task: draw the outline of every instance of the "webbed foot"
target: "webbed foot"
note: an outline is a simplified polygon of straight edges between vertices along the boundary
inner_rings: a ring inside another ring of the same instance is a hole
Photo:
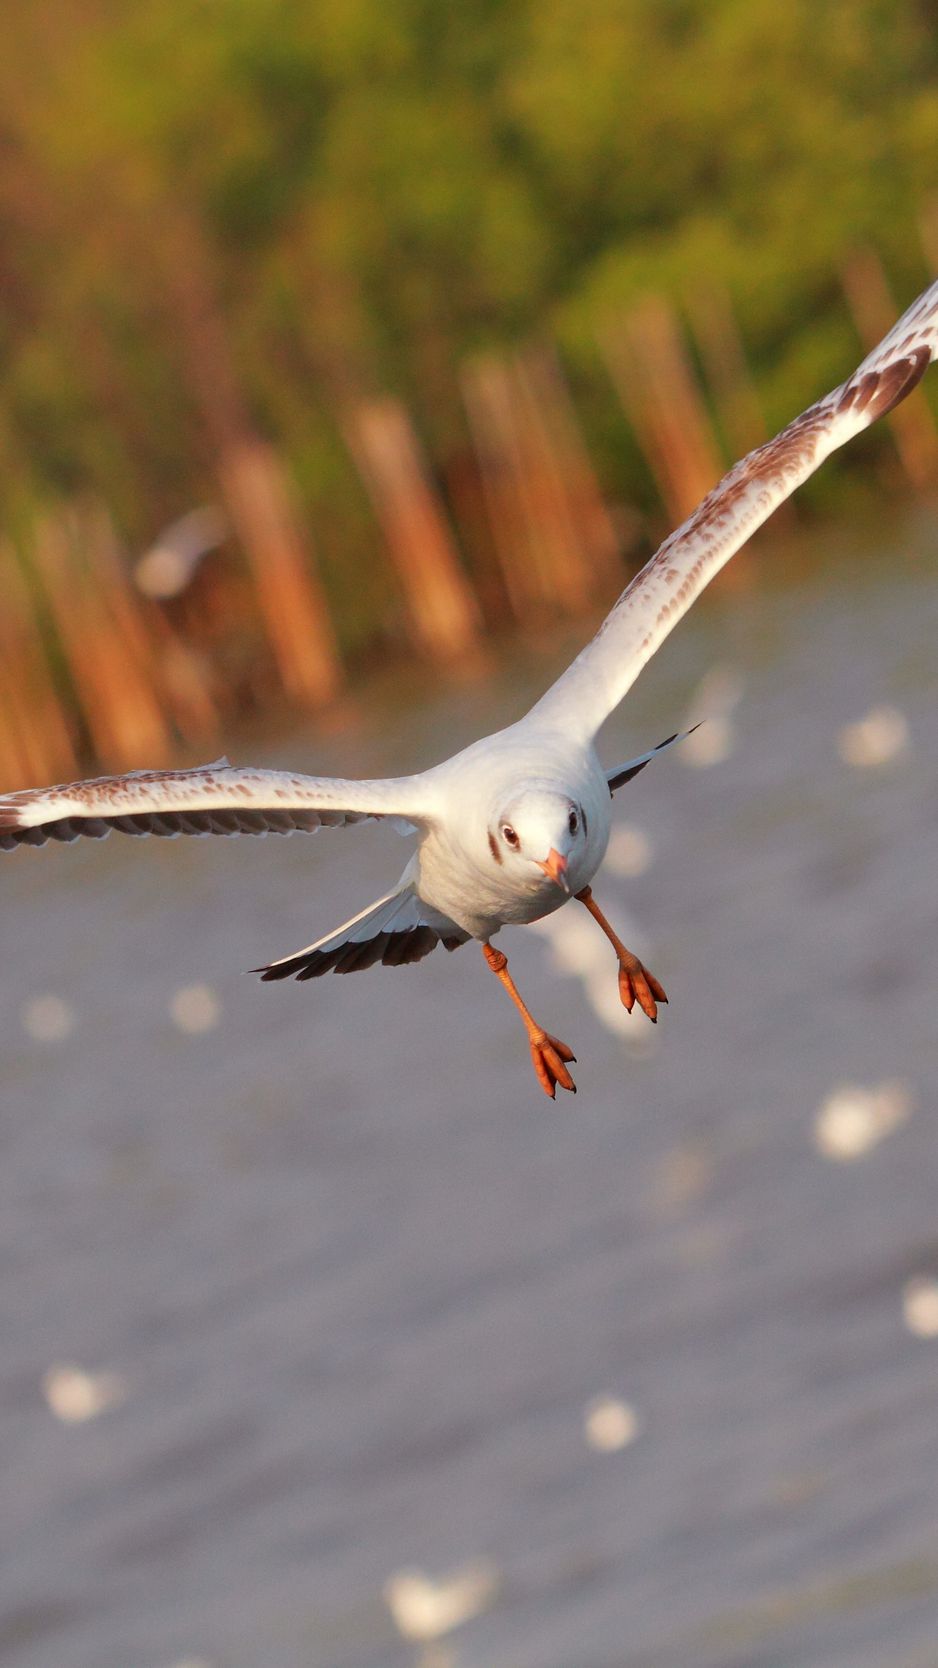
[[[631,952],[626,952],[624,956],[620,955],[618,982],[620,999],[630,1014],[636,1001],[653,1024],[657,1022],[658,1004],[668,1005],[668,998],[662,985]]]
[[[557,1085],[575,1095],[576,1085],[566,1065],[575,1061],[575,1054],[561,1041],[537,1027],[528,1034],[534,1069],[543,1090],[553,1100]]]

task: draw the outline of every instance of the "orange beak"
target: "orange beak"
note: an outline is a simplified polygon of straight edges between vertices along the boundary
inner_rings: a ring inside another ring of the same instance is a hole
[[[567,865],[567,859],[551,847],[545,861],[538,864],[551,880],[565,892],[569,893],[570,888],[566,877]]]

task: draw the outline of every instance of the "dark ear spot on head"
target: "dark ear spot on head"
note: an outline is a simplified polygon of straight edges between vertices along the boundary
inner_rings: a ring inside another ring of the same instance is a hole
[[[497,864],[501,865],[503,861],[501,853],[496,839],[491,830],[488,835],[488,841],[490,850],[493,858]]]

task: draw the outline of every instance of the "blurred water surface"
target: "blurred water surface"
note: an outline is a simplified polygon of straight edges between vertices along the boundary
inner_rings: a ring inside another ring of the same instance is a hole
[[[928,1295],[938,1274],[938,864],[938,525],[927,519],[846,539],[840,551],[766,549],[684,622],[602,738],[610,764],[669,733],[714,665],[739,695],[707,768],[668,756],[619,797],[627,857],[596,892],[664,981],[673,1000],[655,1033],[612,1031],[594,1007],[605,943],[557,972],[573,910],[556,917],[556,937],[518,931],[502,940],[533,1011],[577,1049],[579,1097],[548,1104],[536,1088],[517,1018],[473,946],[418,967],[263,988],[240,970],[304,944],[392,885],[406,856],[396,835],[369,828],[286,841],[120,842],[15,854],[1,864],[4,957],[0,960],[3,1526],[0,1661],[15,1668],[407,1668],[422,1648],[400,1640],[381,1591],[407,1565],[435,1574],[483,1558],[496,1573],[483,1610],[422,1660],[475,1668],[925,1668],[938,1640],[938,1344]],[[383,698],[358,729],[231,752],[351,775],[414,768],[518,713],[556,668],[517,650],[484,686],[393,706]],[[622,1445],[587,1442],[583,1418],[603,1394]],[[874,712],[871,763],[841,734]],[[57,1376],[71,1364],[106,1376],[99,1386]]]

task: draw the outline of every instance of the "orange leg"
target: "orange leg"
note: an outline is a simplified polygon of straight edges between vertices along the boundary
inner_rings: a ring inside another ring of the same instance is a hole
[[[537,1025],[522,999],[507,969],[507,957],[488,943],[482,943],[482,949],[488,966],[497,976],[520,1012],[528,1037],[534,1069],[544,1092],[554,1100],[557,1085],[575,1094],[576,1086],[566,1064],[575,1061],[575,1056],[567,1046]]]
[[[594,900],[591,890],[588,886],[575,895],[583,903],[614,947],[619,963],[619,992],[624,1005],[630,1014],[637,999],[643,1011],[653,1023],[657,1023],[657,1003],[667,1004],[668,998],[661,984],[643,965],[635,955],[624,946]]]

